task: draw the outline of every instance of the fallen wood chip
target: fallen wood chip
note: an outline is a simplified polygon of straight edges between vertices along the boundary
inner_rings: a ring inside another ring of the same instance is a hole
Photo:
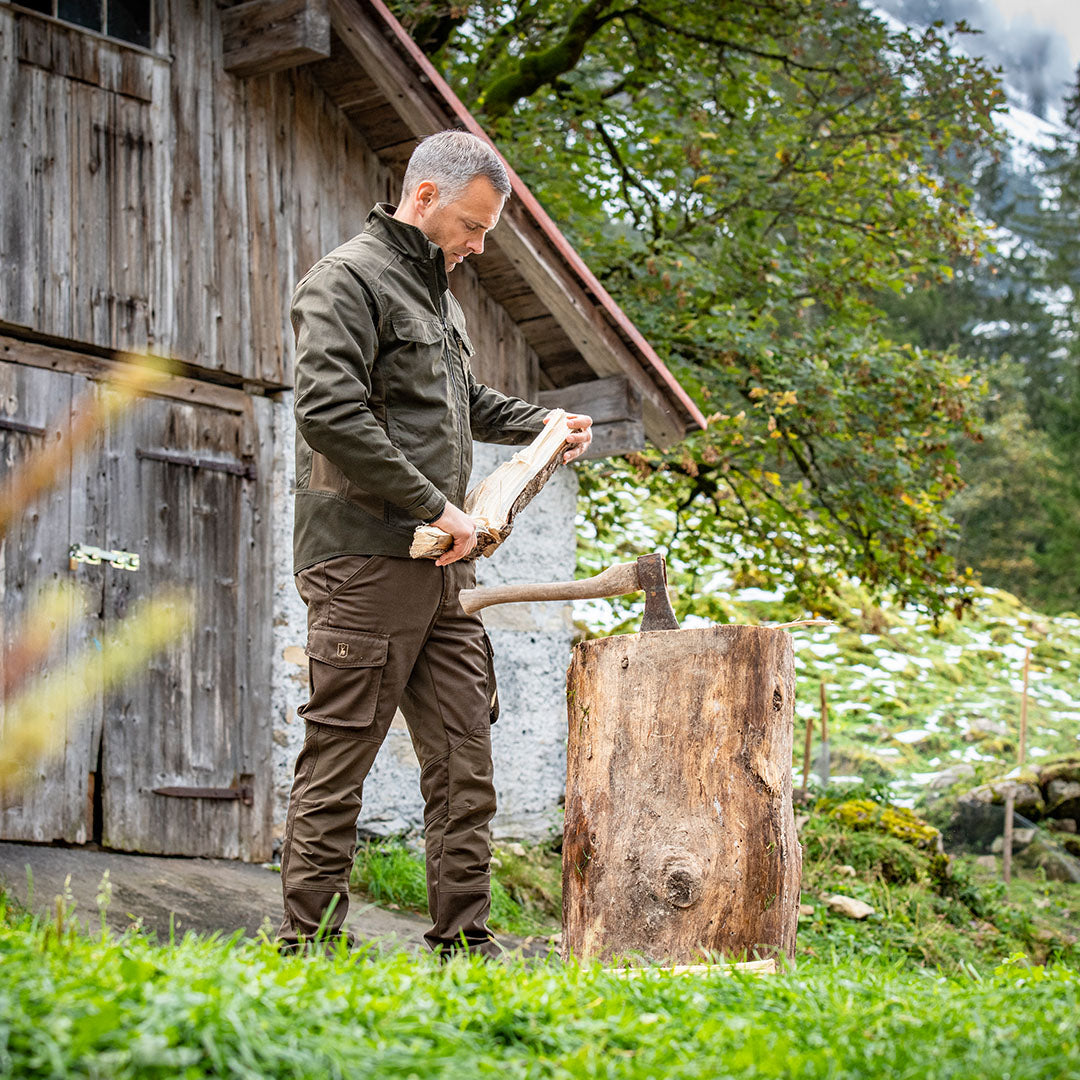
[[[759,975],[767,975],[776,974],[776,962],[774,958],[743,962],[683,965],[677,965],[670,967],[653,966],[641,967],[615,968],[611,969],[612,973],[624,977],[633,978],[652,972],[674,975],[706,975],[717,974],[728,976],[738,971]]]
[[[468,493],[461,508],[477,522],[477,545],[466,558],[490,557],[509,535],[516,517],[540,491],[562,462],[563,455],[572,445],[567,440],[570,431],[564,410],[553,410],[544,428],[528,446],[517,452]],[[436,559],[453,545],[450,535],[432,525],[423,525],[415,530],[409,554],[413,558]]]

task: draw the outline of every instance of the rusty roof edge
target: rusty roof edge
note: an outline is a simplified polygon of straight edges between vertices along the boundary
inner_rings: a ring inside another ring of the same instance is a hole
[[[469,131],[491,145],[506,166],[514,194],[529,213],[541,231],[605,313],[636,349],[647,368],[651,368],[656,381],[673,397],[694,425],[704,429],[707,423],[705,416],[631,320],[609,294],[486,133],[442,76],[382,0],[362,0],[378,17],[407,55],[442,98],[457,120]]]

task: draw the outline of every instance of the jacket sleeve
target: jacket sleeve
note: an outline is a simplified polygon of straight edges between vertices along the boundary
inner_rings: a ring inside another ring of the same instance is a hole
[[[391,442],[369,407],[372,386],[371,373],[378,351],[377,302],[366,287],[344,263],[329,263],[314,269],[301,281],[292,299],[291,318],[296,338],[295,373],[295,413],[298,431],[308,445],[334,463],[355,484],[423,521],[440,516],[447,499]]]
[[[543,427],[543,420],[551,410],[531,404],[519,398],[507,396],[476,381],[469,371],[470,421],[474,438],[481,442],[521,445],[529,443]]]

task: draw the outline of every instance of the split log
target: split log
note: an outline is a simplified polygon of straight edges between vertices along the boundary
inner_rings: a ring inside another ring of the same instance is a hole
[[[563,455],[571,446],[567,439],[570,432],[564,410],[553,410],[544,428],[528,446],[516,453],[467,494],[462,510],[477,521],[477,545],[466,558],[490,557],[509,535],[516,517],[540,491],[561,463]],[[416,528],[410,551],[411,558],[437,558],[452,546],[452,537],[440,529],[429,525]]]
[[[624,635],[577,644],[568,674],[569,735],[563,865],[563,953],[606,960],[635,953],[663,963],[686,964],[719,953],[735,959],[794,956],[802,857],[794,822],[791,773],[794,706],[794,656],[790,633],[752,626],[719,626]]]

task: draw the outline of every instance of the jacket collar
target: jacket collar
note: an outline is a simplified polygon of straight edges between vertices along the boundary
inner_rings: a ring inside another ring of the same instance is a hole
[[[392,217],[396,208],[392,204],[380,203],[374,206],[367,218],[364,231],[378,238],[405,256],[425,262],[433,262],[445,269],[445,261],[441,249],[418,228]]]

